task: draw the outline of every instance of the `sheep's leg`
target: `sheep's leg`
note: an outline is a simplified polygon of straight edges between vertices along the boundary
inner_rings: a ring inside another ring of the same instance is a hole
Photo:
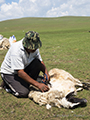
[[[82,83],[83,85],[83,89],[85,89],[90,90],[90,83]]]
[[[73,97],[72,95],[70,96],[70,94],[69,95],[68,94],[66,98],[69,103],[69,108],[72,108],[78,105],[86,105],[87,101],[86,99],[79,99],[79,98],[75,98],[75,97]],[[72,93],[71,93],[72,94]]]
[[[72,108],[80,104],[79,102],[77,103],[70,103],[69,109],[70,108]]]
[[[61,108],[60,100],[58,98],[55,103],[55,107],[56,106],[59,108]]]
[[[72,98],[76,100],[74,101],[78,103],[72,103],[70,107],[73,108],[79,105],[82,106],[86,106],[87,100],[85,99],[74,98]]]
[[[82,91],[83,89],[84,88],[80,88],[76,89],[76,92]]]
[[[76,84],[75,87],[80,87],[76,89],[77,92],[82,90],[85,89],[90,90],[90,83],[84,83],[80,84]]]
[[[76,85],[81,86],[82,86],[82,85],[81,81],[75,78],[71,75],[69,77],[70,80],[76,83]]]

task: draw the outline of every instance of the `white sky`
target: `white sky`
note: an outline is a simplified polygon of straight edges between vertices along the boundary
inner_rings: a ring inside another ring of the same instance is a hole
[[[0,0],[0,21],[11,19],[26,17],[52,17],[69,16],[90,16],[90,0]]]

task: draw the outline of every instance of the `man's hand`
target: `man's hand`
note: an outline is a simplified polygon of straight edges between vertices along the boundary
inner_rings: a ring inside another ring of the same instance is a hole
[[[50,80],[50,77],[48,73],[46,74],[45,72],[44,76],[44,80],[47,82],[51,81]]]
[[[46,85],[42,83],[38,83],[38,86],[37,87],[43,92],[45,92],[49,90],[49,87]]]

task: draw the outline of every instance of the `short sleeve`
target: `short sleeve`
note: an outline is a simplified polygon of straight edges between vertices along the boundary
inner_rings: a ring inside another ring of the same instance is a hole
[[[37,51],[37,57],[41,62],[42,60],[40,53],[38,48]]]
[[[24,69],[24,65],[22,57],[19,55],[11,55],[11,67],[12,65],[11,69],[16,70]]]

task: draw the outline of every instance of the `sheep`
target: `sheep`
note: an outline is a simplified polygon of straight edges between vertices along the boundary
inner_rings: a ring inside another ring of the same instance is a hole
[[[5,38],[2,38],[0,41],[0,50],[7,49],[9,49],[10,46],[9,39]]]
[[[55,106],[59,108],[63,107],[66,108],[74,108],[74,107],[82,104],[86,105],[87,101],[88,100],[84,99],[74,98],[73,95],[76,95],[78,90],[79,91],[82,90],[84,88],[84,84],[79,81],[79,80],[75,78],[69,73],[64,70],[55,68],[49,71],[50,79],[50,81],[51,87],[48,83],[48,85],[50,89],[49,91],[45,92],[41,92],[38,90],[31,90],[29,94],[28,95],[29,98],[32,99],[33,99],[33,101],[37,103],[41,106],[42,105],[46,105],[46,108],[49,109],[53,106]],[[38,78],[37,81],[40,81],[41,78]],[[77,85],[80,88],[76,88]],[[90,87],[90,86],[88,83],[89,87]]]
[[[9,38],[10,39],[3,37],[1,34],[0,37],[0,50],[7,49],[9,49],[11,45],[15,42],[16,42],[16,37],[14,35]]]

